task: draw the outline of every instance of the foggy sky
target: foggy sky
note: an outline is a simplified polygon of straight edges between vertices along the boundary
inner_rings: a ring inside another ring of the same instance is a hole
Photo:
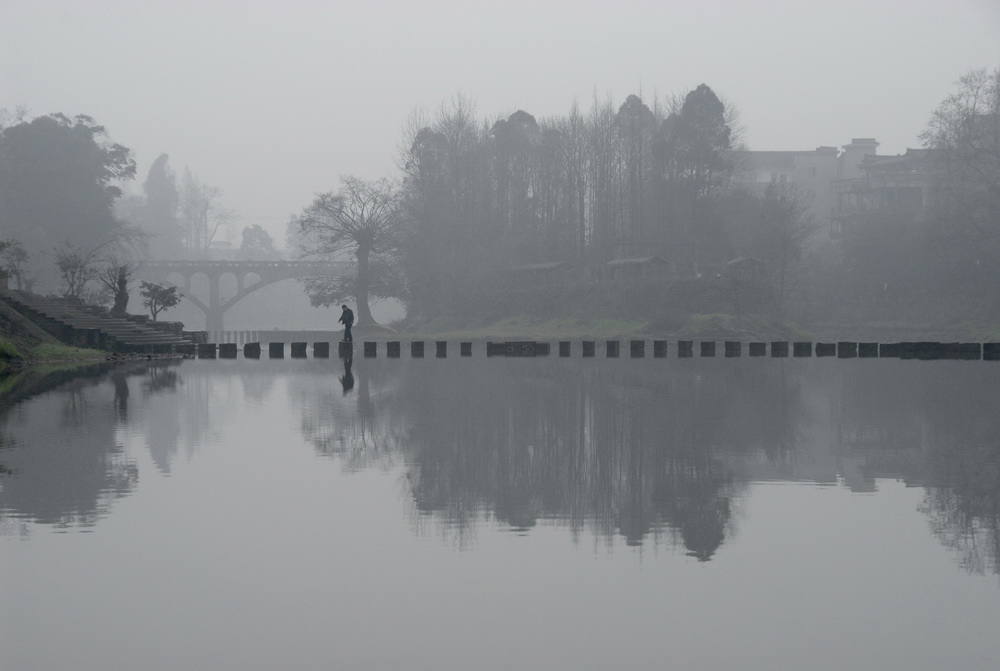
[[[89,115],[109,129],[112,139],[133,149],[138,165],[137,191],[156,155],[166,151],[178,176],[186,165],[206,183],[222,188],[224,203],[242,215],[232,232],[235,244],[244,225],[262,224],[282,245],[285,221],[319,192],[337,188],[339,174],[354,174],[371,179],[394,173],[403,127],[416,109],[432,112],[459,92],[475,102],[479,117],[495,117],[523,109],[540,118],[566,114],[575,100],[586,113],[596,96],[619,105],[629,93],[640,93],[647,103],[706,84],[739,109],[750,149],[804,149],[848,143],[852,137],[876,137],[882,153],[898,153],[915,146],[932,110],[953,90],[955,80],[972,68],[1000,66],[1000,3],[990,0],[754,0],[553,0],[481,2],[453,0],[285,1],[0,0],[0,108],[27,107],[31,116],[57,112]]]

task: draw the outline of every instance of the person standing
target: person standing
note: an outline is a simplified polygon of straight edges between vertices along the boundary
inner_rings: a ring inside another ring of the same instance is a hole
[[[344,324],[344,332],[343,341],[349,342],[353,342],[352,332],[351,331],[354,320],[354,313],[346,304],[342,306],[342,313],[338,322]]]

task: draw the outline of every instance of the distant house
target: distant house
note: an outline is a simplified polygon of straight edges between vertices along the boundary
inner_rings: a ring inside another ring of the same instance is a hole
[[[802,197],[809,216],[822,225],[827,234],[813,237],[812,244],[819,244],[829,237],[836,237],[839,230],[837,219],[838,198],[837,185],[839,181],[848,181],[863,177],[862,163],[876,156],[879,143],[873,138],[853,138],[850,143],[838,148],[831,146],[822,146],[812,150],[780,151],[747,151],[743,185],[761,193],[769,184],[788,185],[795,188]]]
[[[573,266],[566,262],[542,262],[516,266],[512,267],[510,271],[512,277],[516,282],[528,284],[556,284],[567,280],[573,270]]]
[[[727,278],[739,282],[747,283],[752,282],[767,282],[767,268],[765,263],[758,259],[750,257],[737,257],[726,264],[723,275]]]
[[[642,277],[661,277],[669,274],[669,263],[661,257],[656,256],[637,257],[616,259],[606,263],[607,275],[613,279],[618,279]]]
[[[857,166],[858,174],[852,178],[838,180],[833,184],[836,200],[833,216],[833,237],[841,237],[854,231],[863,220],[872,213],[889,208],[917,211],[928,204],[932,181],[927,149],[907,149],[905,154],[893,156],[868,155]]]

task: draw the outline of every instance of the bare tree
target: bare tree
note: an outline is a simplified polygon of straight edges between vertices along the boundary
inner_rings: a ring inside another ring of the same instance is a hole
[[[0,271],[9,277],[14,279],[14,288],[18,290],[30,290],[32,283],[26,265],[29,255],[21,242],[17,240],[0,241]]]
[[[356,300],[359,325],[375,322],[370,310],[371,291],[374,286],[371,263],[373,259],[386,257],[396,250],[404,219],[400,196],[394,186],[386,178],[373,182],[368,182],[353,176],[342,177],[341,189],[335,194],[331,192],[319,194],[298,219],[300,246],[306,256],[318,256],[334,259],[345,253],[352,254],[357,265],[353,292]]]
[[[99,249],[87,250],[64,242],[63,247],[55,250],[56,265],[65,286],[63,295],[68,298],[81,298],[89,282],[98,276],[98,270],[97,266]]]
[[[938,203],[947,207],[949,216],[966,224],[963,232],[979,245],[1000,238],[1000,228],[997,224],[1000,213],[1000,67],[991,72],[984,69],[972,71],[960,79],[958,91],[944,100],[933,114],[928,127],[920,137],[930,151],[938,188]]]
[[[235,211],[222,205],[220,189],[203,183],[189,169],[185,169],[180,196],[179,214],[180,222],[183,232],[186,250],[196,252],[207,252],[221,229],[235,221],[237,216]]]
[[[817,234],[819,227],[818,223],[808,215],[803,193],[798,187],[771,183],[760,198],[757,215],[751,223],[752,238],[748,246],[754,255],[765,262],[770,278],[775,307],[780,315],[788,293],[789,284],[808,240]]]
[[[972,71],[959,80],[957,91],[942,102],[933,114],[927,128],[921,137],[927,150],[934,188],[931,194],[929,238],[937,251],[933,262],[963,287],[974,287],[985,296],[998,296],[996,288],[1000,286],[1000,68],[989,71],[984,69]],[[1000,302],[992,300],[992,309],[1000,312]]]
[[[111,316],[124,317],[127,313],[132,278],[139,264],[135,262],[111,257],[107,262],[105,266],[98,271],[97,278],[111,293],[113,297],[113,304],[111,310]]]
[[[138,265],[137,259],[144,258],[148,251],[149,234],[134,226],[121,224],[114,236],[91,247],[78,246],[65,243],[54,251],[58,270],[65,286],[64,296],[76,298],[84,298],[87,285],[94,279],[101,279],[103,284],[101,264],[126,267],[129,278]],[[114,286],[108,286],[113,295],[117,294]],[[116,296],[115,305],[121,299]],[[124,300],[127,305],[127,295]]]

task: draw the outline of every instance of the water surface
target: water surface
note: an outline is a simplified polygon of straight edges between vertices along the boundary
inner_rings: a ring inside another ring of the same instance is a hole
[[[1000,584],[997,565],[1000,500],[999,369],[987,362],[783,359],[406,359],[396,360],[296,360],[152,362],[94,370],[87,375],[38,385],[0,401],[0,669],[994,669],[1000,667]]]

